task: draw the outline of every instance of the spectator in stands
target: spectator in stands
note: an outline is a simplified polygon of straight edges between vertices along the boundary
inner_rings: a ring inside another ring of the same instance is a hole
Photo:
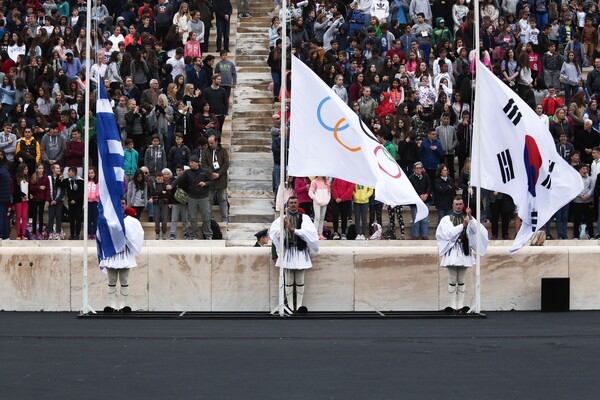
[[[11,181],[11,177],[7,165],[7,160],[4,151],[0,148],[0,240],[5,240],[9,239],[9,235],[10,229],[8,213],[8,205],[12,202],[11,194],[12,190]]]
[[[125,116],[127,137],[133,140],[135,149],[139,152],[144,144],[146,132],[147,130],[146,111],[143,107],[139,107],[135,99],[129,99],[128,104],[129,112]]]
[[[220,61],[216,64],[215,69],[215,73],[219,73],[221,76],[221,81],[220,85],[224,88],[229,96],[231,92],[232,88],[235,89],[237,82],[237,76],[236,67],[234,63],[227,59],[227,51],[220,51]]]
[[[98,214],[99,192],[98,175],[95,167],[91,166],[88,170],[87,193],[88,191],[88,231],[87,240],[95,240],[96,237]]]
[[[84,187],[84,181],[81,177],[77,175],[77,169],[73,167],[68,169],[68,179],[62,181],[63,188],[67,197],[68,211],[70,227],[70,235],[69,240],[79,240],[80,238],[83,207]]]
[[[221,145],[218,140],[216,135],[210,135],[208,138],[209,151],[204,152],[201,160],[201,165],[211,173],[212,184],[209,190],[209,194],[210,206],[216,200],[220,207],[222,222],[228,222],[228,202],[227,191],[229,160],[229,153]]]
[[[41,240],[44,226],[43,220],[44,214],[44,209],[48,207],[50,198],[49,193],[49,185],[48,178],[44,172],[44,165],[38,164],[34,173],[29,180],[29,204],[30,214],[32,217],[32,230],[30,238],[34,240]]]
[[[158,4],[154,8],[154,20],[156,27],[156,36],[158,40],[164,40],[168,31],[170,26],[172,26],[173,22],[174,13],[173,6],[166,0],[158,0]]]
[[[58,133],[58,124],[53,122],[50,126],[49,132],[45,134],[42,138],[40,146],[42,154],[42,161],[45,167],[45,172],[50,173],[50,166],[54,164],[64,165],[65,158],[66,142],[64,138]]]
[[[170,186],[164,180],[162,170],[157,170],[154,174],[154,179],[150,184],[150,201],[153,205],[156,240],[160,240],[160,233],[162,229],[162,240],[167,240],[166,234],[167,230],[168,204],[170,196]],[[162,222],[162,228],[160,227]]]
[[[432,192],[432,186],[428,175],[424,172],[423,163],[419,162],[416,162],[413,167],[413,173],[409,178],[409,179],[415,190],[423,202],[428,203]],[[420,240],[418,239],[428,240],[428,218],[416,222],[417,209],[416,205],[411,205],[412,229],[411,227],[412,240]]]
[[[29,178],[28,167],[26,163],[20,163],[17,168],[13,186],[13,199],[12,203],[14,204],[15,212],[15,220],[16,240],[28,240],[26,234],[26,230],[28,222],[29,208]]]
[[[439,164],[443,162],[445,157],[444,154],[444,150],[440,141],[437,137],[436,131],[429,131],[426,139],[422,141],[421,149],[421,156],[420,158],[426,171],[429,176],[429,181],[431,182],[435,180],[436,175]]]
[[[4,167],[10,168],[13,163],[16,149],[17,145],[17,137],[13,132],[12,134],[13,128],[12,123],[6,122],[3,130],[0,134],[0,149],[3,153],[2,161],[4,159]]]
[[[229,98],[226,90],[221,87],[221,75],[217,73],[212,75],[212,84],[203,91],[202,98],[203,100],[210,104],[210,109],[217,117],[219,124],[219,131],[223,130],[222,129],[225,118],[228,113],[229,102]]]
[[[177,227],[179,219],[181,219],[183,236],[185,240],[189,240],[190,238],[188,227],[188,209],[187,204],[178,203],[174,196],[178,186],[174,185],[174,181],[169,178],[169,182],[171,187],[169,205],[172,211],[171,213],[170,240],[175,240],[177,233]],[[177,165],[175,169],[177,178],[183,174],[184,170],[182,165]],[[169,175],[170,171],[168,170],[164,170],[162,175]]]
[[[209,191],[212,185],[212,175],[206,168],[201,168],[198,157],[194,155],[190,159],[190,169],[187,170],[173,182],[172,186],[177,186],[187,190],[189,198],[188,205],[189,215],[192,232],[191,239],[194,240],[198,239],[198,214],[200,213],[203,222],[202,229],[205,240],[212,240],[212,232],[210,224],[211,218],[211,211],[209,199]]]
[[[581,176],[583,183],[583,191],[571,202],[571,207],[573,211],[573,238],[579,238],[583,232],[580,232],[580,227],[582,223],[586,223],[586,231],[590,238],[594,237],[593,222],[593,208],[592,199],[593,201],[594,188],[592,185],[592,178],[588,176],[588,165],[584,163],[579,166],[578,170]]]
[[[215,18],[217,27],[216,48],[219,53],[223,50],[226,52],[230,52],[229,46],[230,24],[230,18],[232,11],[232,6],[230,0],[213,0],[213,9],[215,13]]]
[[[453,200],[456,195],[457,188],[452,177],[449,173],[449,168],[443,163],[438,166],[437,177],[433,186],[433,195],[434,205],[436,206],[438,217],[438,224],[444,216],[452,214],[452,204]]]
[[[150,174],[154,175],[157,172],[161,172],[163,168],[167,167],[166,156],[166,152],[164,148],[160,143],[160,138],[156,134],[151,137],[151,144],[146,150],[144,156],[144,164],[149,170]]]

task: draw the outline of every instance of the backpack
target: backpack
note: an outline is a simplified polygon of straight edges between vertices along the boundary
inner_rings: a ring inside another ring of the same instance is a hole
[[[223,235],[220,228],[219,224],[213,219],[211,219],[210,224],[213,235],[212,238],[214,240],[221,240],[223,239]]]
[[[352,240],[356,239],[357,233],[355,224],[349,224],[347,228],[346,236],[347,240]]]

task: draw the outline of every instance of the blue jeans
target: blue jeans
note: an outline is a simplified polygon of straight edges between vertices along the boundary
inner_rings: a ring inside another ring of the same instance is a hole
[[[356,231],[357,235],[365,235],[367,227],[367,215],[369,206],[368,203],[353,203],[354,212],[355,214],[355,218],[354,222],[355,222]]]
[[[218,204],[220,208],[221,214],[221,218],[222,222],[228,222],[228,205],[227,188],[222,189],[209,189],[209,198],[210,206],[212,206],[216,194]]]
[[[274,164],[274,166],[272,174],[272,186],[273,192],[276,197],[278,189],[278,188],[280,184],[280,176],[281,166],[277,164]]]
[[[448,215],[452,214],[452,209],[445,210],[443,209],[437,209],[438,221],[438,225],[439,223],[443,217]]]
[[[536,24],[538,29],[542,30],[544,26],[548,23],[548,12],[535,12]]]
[[[217,32],[216,41],[217,52],[223,50],[229,52],[230,21],[221,18],[217,18],[216,21]]]
[[[428,217],[420,221],[415,222],[417,211],[417,206],[410,206],[411,215],[412,219],[412,223],[411,234],[413,239],[417,239],[421,238],[428,237]]]
[[[576,85],[572,85],[566,84],[564,85],[565,97],[565,104],[570,104],[570,100],[571,96],[583,90],[584,89]]]
[[[272,79],[273,83],[273,92],[274,98],[278,98],[280,97],[281,85],[281,72],[271,72]]]
[[[421,51],[423,51],[424,56],[424,60],[423,60],[427,65],[429,68],[429,62],[431,51],[431,44],[426,45],[424,44],[419,44],[419,46],[418,46]]]

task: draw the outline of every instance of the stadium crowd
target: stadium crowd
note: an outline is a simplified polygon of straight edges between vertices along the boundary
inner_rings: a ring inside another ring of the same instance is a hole
[[[597,108],[600,94],[599,4],[593,1],[507,0],[484,0],[480,2],[460,0],[413,0],[301,1],[293,0],[288,9],[274,16],[269,30],[271,51],[267,61],[272,73],[274,101],[280,100],[282,78],[290,85],[289,75],[284,77],[281,70],[282,46],[286,45],[292,55],[298,57],[359,115],[408,175],[420,198],[437,209],[438,220],[451,213],[454,196],[461,190],[466,205],[475,210],[475,192],[470,180],[469,157],[473,131],[471,115],[474,98],[475,59],[479,57],[482,63],[529,104],[549,130],[562,157],[580,171],[586,190],[555,215],[557,239],[568,239],[567,222],[574,221],[572,237],[585,237],[579,228],[585,222],[589,237],[600,237],[600,229],[594,236],[593,221],[597,219],[600,184],[596,178],[600,170],[600,113]],[[312,207],[325,201],[314,196],[324,186],[328,189],[333,226],[331,236],[320,230],[321,238],[347,239],[347,220],[354,213],[352,236],[361,239],[376,232],[377,223],[382,226],[382,204],[374,200],[373,190],[336,179],[314,182],[304,176],[290,179],[287,190],[297,195],[303,209],[315,217],[316,228],[323,229],[319,218],[324,212]],[[482,221],[491,222],[492,239],[509,239],[509,224],[512,218],[518,231],[519,219],[511,197],[502,193],[482,191]],[[402,207],[388,207],[390,229],[383,234],[387,238],[396,238],[395,219],[400,218],[400,238],[404,238]],[[411,207],[412,220],[411,239],[428,239],[429,220],[414,223],[416,207]],[[272,130],[275,168],[279,172],[280,133],[275,125]],[[474,6],[480,6],[480,41],[475,43]],[[281,37],[283,23],[287,24],[288,38]],[[584,80],[583,67],[591,67]],[[547,226],[547,238],[551,239],[550,222]],[[279,182],[274,175],[274,192]]]
[[[156,239],[167,239],[168,211],[172,209],[169,239],[175,239],[178,220],[182,221],[185,239],[199,238],[197,222],[202,219],[204,238],[211,240],[216,222],[212,220],[210,198],[219,201],[223,223],[227,221],[227,188],[228,152],[220,146],[221,130],[229,109],[229,98],[237,80],[235,64],[228,59],[232,5],[230,0],[196,0],[189,2],[160,0],[94,1],[90,10],[85,0],[28,0],[24,1],[0,1],[0,159],[2,165],[0,177],[0,239],[8,239],[13,222],[17,240],[63,238],[62,218],[70,222],[70,239],[81,239],[84,190],[88,193],[89,224],[88,239],[93,239],[98,212],[98,183],[95,102],[98,85],[105,86],[123,143],[125,159],[126,191],[124,206],[135,207],[138,217],[146,209],[149,220],[155,222]],[[91,89],[89,132],[84,129],[86,79]],[[87,188],[83,179],[84,144],[89,142],[90,166]],[[86,17],[89,12],[92,20],[91,41],[86,47]],[[247,1],[238,6],[239,17],[250,17]],[[178,188],[185,190],[184,204],[174,198]],[[90,74],[86,77],[86,48],[90,49]],[[216,55],[209,54],[209,41]],[[216,25],[216,37],[210,31]]]

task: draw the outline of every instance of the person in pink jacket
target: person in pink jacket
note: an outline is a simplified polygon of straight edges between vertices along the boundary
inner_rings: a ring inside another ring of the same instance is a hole
[[[312,217],[314,214],[312,203],[312,199],[310,197],[308,193],[311,183],[309,177],[296,177],[294,181],[294,189],[299,203],[299,207],[304,210],[305,214]]]
[[[87,186],[88,194],[88,240],[96,240],[96,235],[98,214],[99,192],[98,179],[95,167],[89,167],[88,174],[88,182]]]
[[[333,215],[333,240],[346,240],[346,234],[348,219],[351,215],[352,197],[355,185],[355,184],[336,177],[333,181],[331,188],[331,194],[332,200],[331,204]],[[338,230],[339,222],[341,216],[341,234]]]
[[[320,240],[324,240],[327,238],[322,234],[323,230],[324,220],[328,205],[331,199],[331,195],[330,184],[324,176],[317,176],[311,183],[308,193],[313,202],[313,207],[315,216],[314,219],[314,223]]]

